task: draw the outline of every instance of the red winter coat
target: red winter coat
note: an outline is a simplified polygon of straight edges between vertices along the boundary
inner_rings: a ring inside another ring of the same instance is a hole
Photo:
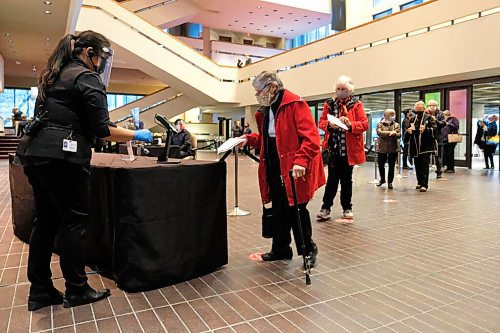
[[[351,131],[346,132],[346,144],[348,161],[349,165],[363,164],[366,160],[364,145],[363,133],[368,129],[368,121],[362,102],[358,101],[348,110],[346,116],[349,120],[352,126]],[[322,114],[319,122],[319,126],[325,133],[323,144],[322,142],[323,149],[328,149],[328,141],[330,134],[328,127],[328,123],[327,116],[330,111],[329,103],[325,102]]]
[[[309,201],[313,198],[315,191],[326,183],[320,151],[320,137],[309,107],[306,102],[296,95],[285,89],[282,101],[276,113],[275,122],[276,143],[280,162],[280,167],[288,198],[289,205],[293,207],[293,200],[289,172],[295,164],[306,168],[304,179],[298,178],[296,184],[297,195],[299,204]],[[260,147],[260,160],[258,172],[260,190],[263,203],[271,202],[270,190],[266,175],[266,159],[262,135],[264,123],[264,112],[258,111],[255,116],[259,132],[246,135],[249,145],[255,148]]]

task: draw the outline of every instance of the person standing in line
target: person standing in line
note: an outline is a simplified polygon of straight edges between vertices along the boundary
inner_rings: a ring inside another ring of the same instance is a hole
[[[264,71],[257,75],[252,84],[255,90],[255,95],[261,107],[257,111],[255,116],[259,133],[253,133],[242,136],[245,140],[242,145],[248,144],[254,148],[260,148],[260,159],[258,173],[261,196],[263,204],[272,204],[272,246],[271,251],[262,255],[262,261],[272,261],[292,258],[291,240],[290,229],[293,230],[298,255],[303,255],[301,245],[297,243],[299,239],[298,226],[294,223],[296,211],[298,208],[306,254],[310,259],[311,267],[315,265],[318,249],[312,238],[312,227],[307,204],[313,197],[316,190],[325,184],[325,178],[320,151],[320,136],[309,107],[303,99],[284,88],[283,83],[276,73]],[[298,207],[294,207],[294,201],[292,196],[291,181],[294,181],[297,192]],[[289,170],[293,170],[293,179],[289,175]]]
[[[334,85],[335,97],[326,101],[324,105],[323,112],[319,122],[319,126],[325,133],[323,144],[323,149],[328,149],[330,156],[328,166],[328,179],[323,198],[323,203],[320,210],[317,214],[318,221],[324,221],[331,218],[331,208],[338,189],[339,182],[341,186],[340,200],[343,211],[343,217],[351,220],[354,216],[352,209],[352,180],[353,166],[364,163],[366,159],[364,147],[363,133],[368,129],[368,120],[362,102],[353,97],[354,85],[350,77],[343,75],[337,79]],[[328,119],[328,114],[334,117],[344,124],[347,130],[342,128]]]
[[[393,189],[394,170],[400,146],[399,144],[401,135],[400,126],[395,120],[395,110],[391,109],[386,109],[384,113],[384,119],[383,117],[377,126],[377,133],[379,137],[377,148],[377,156],[380,178],[380,180],[377,186],[381,186],[386,182],[385,173],[385,163],[388,162],[388,175],[387,179],[388,183],[388,189]]]
[[[443,114],[445,118],[446,126],[442,129],[443,145],[444,143],[443,150],[443,163],[446,167],[446,173],[455,173],[454,164],[455,159],[454,155],[454,151],[457,144],[456,142],[449,142],[448,134],[458,134],[459,128],[459,122],[457,118],[452,116],[449,110],[444,110]]]
[[[414,159],[417,179],[417,184],[415,188],[420,190],[420,192],[426,192],[428,188],[429,169],[430,157],[431,154],[436,154],[437,150],[436,146],[435,133],[437,129],[437,125],[431,115],[425,113],[425,104],[422,100],[415,104],[415,115],[410,118],[410,126],[405,133],[405,140],[408,144],[409,151],[408,156]]]
[[[484,138],[485,143],[484,147],[485,169],[490,169],[488,168],[494,169],[494,161],[493,156],[496,150],[498,144],[499,143],[491,139],[496,136],[498,131],[498,127],[496,123],[498,121],[498,117],[495,115],[489,116],[488,122],[485,122],[483,126]]]
[[[413,115],[411,111],[411,107],[405,110],[401,113],[405,116],[402,122],[402,132],[405,133],[406,131],[410,126],[410,117]],[[402,166],[403,164],[403,169],[410,169],[408,165],[408,164],[413,165],[412,161],[408,159],[408,154],[407,156],[408,149],[407,145],[403,142],[403,159]]]
[[[97,291],[89,286],[85,268],[84,244],[89,218],[89,180],[92,138],[96,137],[119,142],[131,140],[152,141],[152,133],[148,130],[133,131],[117,126],[110,121],[106,93],[106,82],[110,77],[104,75],[110,72],[112,52],[109,41],[101,34],[91,31],[83,31],[78,36],[68,35],[61,39],[49,58],[47,66],[39,78],[38,93],[35,108],[35,116],[43,119],[35,130],[35,126],[22,138],[17,151],[17,155],[32,186],[37,216],[31,233],[28,262],[28,279],[31,284],[28,299],[28,310],[33,311],[50,305],[63,304],[66,308],[95,302],[110,296],[109,289]],[[59,232],[60,264],[66,287],[64,296],[53,285],[50,265],[55,238]]]
[[[446,125],[445,118],[442,111],[439,109],[437,101],[431,99],[428,103],[429,112],[437,126],[437,130],[435,134],[435,138],[437,143],[437,153],[435,157],[436,173],[436,178],[442,178],[442,172],[443,146],[443,141],[442,130]]]

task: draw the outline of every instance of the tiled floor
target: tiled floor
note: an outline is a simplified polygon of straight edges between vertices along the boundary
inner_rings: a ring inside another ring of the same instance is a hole
[[[429,193],[420,193],[414,190],[415,175],[396,180],[393,192],[368,183],[373,179],[373,164],[369,163],[354,170],[354,201],[355,223],[342,224],[332,221],[313,224],[313,237],[319,247],[318,264],[312,275],[312,286],[305,285],[299,256],[288,262],[263,263],[249,260],[250,253],[268,251],[271,242],[260,237],[260,210],[255,163],[244,157],[240,157],[240,208],[252,211],[248,217],[228,218],[230,263],[215,273],[180,284],[144,293],[128,294],[115,288],[113,282],[97,275],[89,275],[93,287],[105,286],[113,289],[109,299],[90,305],[67,309],[57,306],[29,313],[26,306],[28,286],[26,278],[27,246],[13,236],[7,162],[0,161],[0,332],[204,332],[425,332],[500,332],[500,179],[498,171],[471,171],[462,169],[438,182],[432,174]],[[228,161],[228,208],[234,207],[233,184],[234,158]],[[56,286],[62,291],[63,283],[57,259],[54,255],[53,269]],[[308,207],[314,215],[321,205],[322,188]],[[337,201],[334,214],[341,214]]]

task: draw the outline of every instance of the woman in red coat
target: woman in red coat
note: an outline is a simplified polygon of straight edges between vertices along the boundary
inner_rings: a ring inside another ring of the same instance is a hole
[[[251,147],[260,148],[260,160],[258,173],[261,196],[264,204],[272,202],[273,224],[273,242],[271,251],[262,256],[263,261],[271,261],[292,258],[291,240],[290,229],[295,218],[289,170],[292,170],[298,197],[298,204],[305,244],[306,255],[311,256],[311,265],[315,263],[318,249],[312,239],[312,230],[309,212],[306,207],[317,189],[325,184],[325,177],[320,154],[320,137],[309,107],[303,99],[284,88],[281,80],[275,73],[263,72],[254,79],[252,84],[256,91],[256,97],[261,106],[256,114],[256,119],[259,133],[252,133],[244,136]],[[302,255],[300,246],[296,243],[298,255]],[[292,228],[296,237],[296,228]]]
[[[336,98],[325,101],[323,112],[318,126],[325,131],[325,137],[323,143],[323,149],[328,149],[330,156],[328,166],[328,179],[323,198],[323,205],[317,215],[320,222],[331,218],[331,208],[338,189],[339,181],[341,185],[341,203],[343,210],[343,218],[353,219],[352,205],[351,201],[352,195],[352,174],[354,165],[364,163],[366,160],[365,156],[363,134],[368,129],[368,120],[361,102],[352,97],[354,86],[350,78],[343,75],[338,78],[334,87]],[[346,126],[347,130],[343,129],[328,119],[328,114],[339,119]]]

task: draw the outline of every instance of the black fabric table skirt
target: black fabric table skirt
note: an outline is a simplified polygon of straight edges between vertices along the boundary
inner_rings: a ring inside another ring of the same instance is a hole
[[[90,218],[87,236],[87,264],[109,269],[110,274],[120,288],[127,291],[145,291],[192,279],[214,271],[228,262],[226,203],[226,163],[187,160],[175,165],[158,165],[155,158],[141,156],[134,162],[124,161],[122,155],[101,153],[93,155],[90,179]],[[27,243],[35,215],[31,188],[20,166],[14,163],[11,155],[10,172],[14,234]]]

